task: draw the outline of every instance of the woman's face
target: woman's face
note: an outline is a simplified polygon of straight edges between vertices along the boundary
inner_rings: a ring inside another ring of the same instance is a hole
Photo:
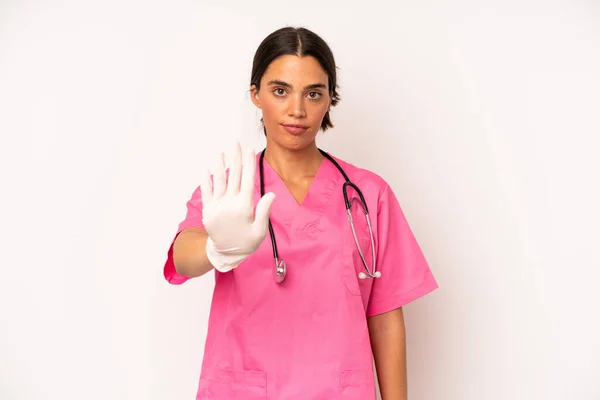
[[[272,140],[278,145],[291,150],[300,150],[313,143],[331,103],[328,84],[328,76],[316,59],[310,56],[300,57],[293,55],[285,55],[274,60],[269,66],[262,77],[259,91],[253,84],[251,91],[253,103],[262,110],[263,121],[267,132],[267,140]]]

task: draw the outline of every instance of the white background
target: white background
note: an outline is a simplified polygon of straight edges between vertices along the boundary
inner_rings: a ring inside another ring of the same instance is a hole
[[[1,400],[194,399],[202,355],[212,286],[212,274],[175,288],[163,281],[162,268],[169,243],[208,161],[236,139],[259,150],[264,144],[257,113],[247,96],[253,52],[265,35],[286,24],[307,26],[325,38],[332,47],[339,65],[341,102],[333,113],[336,129],[319,138],[319,145],[341,158],[376,172],[391,183],[442,288],[407,307],[410,400],[600,400],[599,253],[600,7],[596,1],[411,1],[352,4],[347,1],[260,2],[228,1],[1,1],[0,8],[0,167],[1,175],[0,396]]]

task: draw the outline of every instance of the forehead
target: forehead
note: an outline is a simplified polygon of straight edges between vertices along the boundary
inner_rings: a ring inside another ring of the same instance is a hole
[[[328,84],[328,75],[315,58],[311,56],[300,57],[295,55],[285,55],[277,58],[269,65],[263,76],[262,80],[267,82],[271,80],[279,80],[287,82],[293,85],[300,84],[298,85],[321,83]]]

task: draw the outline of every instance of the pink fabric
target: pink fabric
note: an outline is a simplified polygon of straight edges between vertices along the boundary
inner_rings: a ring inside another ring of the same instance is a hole
[[[277,196],[271,214],[280,257],[286,261],[288,268],[286,280],[281,284],[275,283],[273,277],[274,263],[270,239],[268,235],[258,250],[236,269],[226,273],[215,272],[215,286],[197,399],[292,400],[304,399],[319,400],[375,400],[376,394],[370,343],[366,318],[398,308],[436,289],[438,285],[405,219],[396,197],[386,182],[373,173],[336,159],[352,180],[362,191],[369,209],[376,247],[377,269],[382,274],[381,278],[360,280],[357,274],[364,270],[354,240],[345,209],[342,191],[343,177],[331,162],[325,158],[304,201],[299,205],[274,170],[264,161],[265,191],[273,191]],[[370,267],[372,263],[368,227],[360,207],[353,207],[353,215],[360,243]],[[201,226],[201,196],[198,188],[187,203],[188,211],[186,218],[179,226],[178,232],[190,226]],[[164,270],[165,278],[172,284],[181,284],[189,278],[176,274],[170,248]],[[257,157],[255,200],[260,196],[258,161]],[[350,189],[348,194],[354,198],[359,197]]]

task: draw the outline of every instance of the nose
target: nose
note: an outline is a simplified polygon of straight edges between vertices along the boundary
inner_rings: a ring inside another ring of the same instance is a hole
[[[303,96],[301,94],[294,96],[290,96],[288,107],[288,116],[296,118],[302,118],[306,116],[306,113]]]

